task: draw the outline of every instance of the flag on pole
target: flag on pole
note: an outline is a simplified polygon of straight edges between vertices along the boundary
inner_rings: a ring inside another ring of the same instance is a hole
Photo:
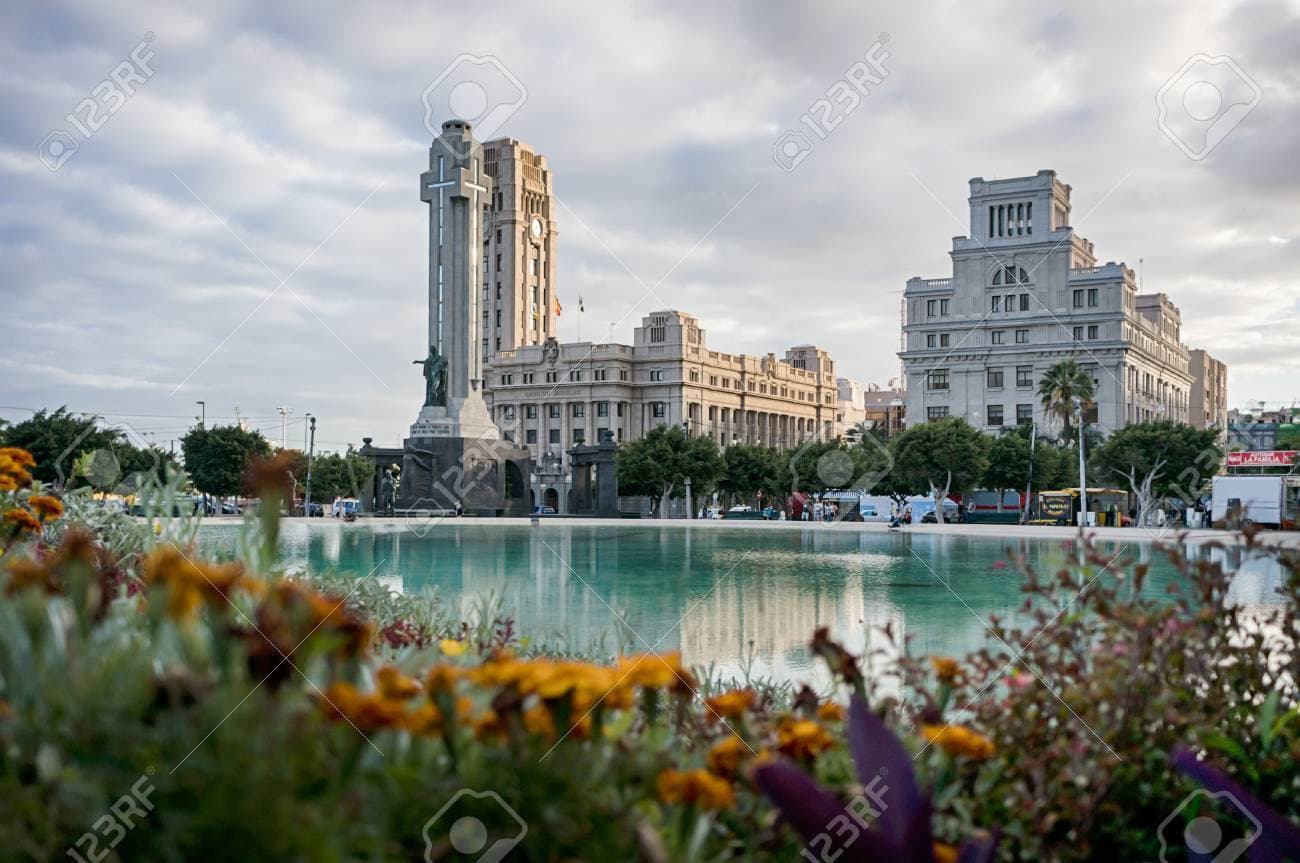
[[[557,317],[562,315],[562,306],[559,299],[558,293],[555,298],[556,314]]]
[[[578,307],[580,312],[584,312],[585,310],[583,303],[583,299],[580,294],[578,297]]]

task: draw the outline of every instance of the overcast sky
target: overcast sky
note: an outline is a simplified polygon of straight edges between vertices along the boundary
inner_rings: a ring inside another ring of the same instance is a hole
[[[810,341],[830,349],[840,375],[883,385],[898,374],[899,300],[908,276],[949,276],[951,237],[965,233],[967,179],[1018,176],[1053,167],[1073,188],[1074,228],[1095,243],[1099,259],[1143,263],[1144,290],[1167,292],[1182,311],[1184,340],[1228,362],[1231,404],[1300,398],[1300,6],[1278,2],[1131,4],[777,4],[681,3],[607,4],[338,4],[332,14],[310,4],[196,4],[193,11],[132,1],[68,7],[60,3],[4,4],[0,25],[0,250],[5,335],[0,367],[0,418],[21,419],[29,408],[67,404],[167,440],[180,436],[205,399],[210,422],[243,414],[278,439],[277,405],[294,408],[289,440],[302,442],[304,412],[319,415],[318,444],[337,449],[366,435],[396,445],[417,412],[424,388],[417,368],[425,333],[427,207],[418,198],[418,175],[428,162],[423,92],[462,54],[493,57],[508,73],[489,88],[505,116],[498,133],[523,139],[549,158],[558,197],[560,337],[628,340],[642,315],[667,305],[697,314],[713,348],[759,354]],[[888,75],[823,139],[799,120],[873,49]],[[792,128],[816,146],[788,173],[773,159],[773,145]],[[1201,78],[1250,110],[1217,126]],[[1174,77],[1169,122],[1182,148],[1160,129],[1156,94]],[[1178,73],[1192,55],[1231,56],[1242,75],[1226,63]],[[98,84],[116,68],[123,81],[135,93],[122,101]],[[445,118],[447,97],[434,93],[435,124]]]

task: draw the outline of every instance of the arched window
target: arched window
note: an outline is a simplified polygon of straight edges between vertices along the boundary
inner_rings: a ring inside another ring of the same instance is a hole
[[[1019,270],[1019,283],[1025,284],[1029,282],[1028,274],[1022,266]]]
[[[993,276],[992,285],[997,286],[1002,284],[1003,274],[1002,268],[998,268]]]

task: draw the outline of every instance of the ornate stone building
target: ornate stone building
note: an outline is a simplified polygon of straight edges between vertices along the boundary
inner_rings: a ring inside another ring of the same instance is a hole
[[[694,435],[707,435],[724,447],[733,443],[757,443],[788,449],[810,439],[834,435],[837,388],[833,362],[826,351],[810,345],[792,346],[781,360],[771,353],[761,356],[725,353],[709,348],[697,318],[681,311],[665,310],[648,314],[634,332],[633,344],[549,341],[495,354],[488,377],[487,394],[494,418],[506,435],[528,448],[539,462],[546,453],[561,453],[567,468],[567,452],[577,441],[597,442],[601,430],[610,430],[618,441],[633,441],[657,425],[679,425]]]
[[[554,216],[552,178],[545,156],[536,154],[529,145],[515,139],[501,138],[483,144],[484,173],[494,179],[482,263],[482,323],[480,348],[485,364],[494,353],[528,345],[539,345],[556,334],[556,247],[558,232]]]
[[[970,180],[970,235],[952,239],[952,276],[934,279],[910,278],[905,289],[905,348],[900,354],[906,373],[906,417],[909,425],[952,415],[963,417],[980,429],[994,430],[1030,420],[1045,423],[1037,387],[1042,374],[1056,362],[1072,358],[1091,373],[1096,391],[1095,415],[1088,418],[1106,433],[1128,422],[1165,418],[1187,422],[1193,382],[1178,309],[1164,294],[1139,295],[1133,271],[1123,263],[1098,264],[1092,244],[1070,228],[1070,187],[1058,180],[1054,171],[1044,170],[1033,176],[992,181]]]

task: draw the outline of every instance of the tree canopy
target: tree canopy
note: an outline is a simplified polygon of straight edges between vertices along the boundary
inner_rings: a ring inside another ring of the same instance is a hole
[[[717,446],[710,437],[688,436],[677,426],[656,426],[639,439],[623,445],[618,452],[617,463],[620,493],[650,496],[658,509],[676,487],[690,477],[695,495],[700,496],[707,493],[722,471],[722,460]]]
[[[31,453],[37,462],[31,473],[39,481],[68,488],[88,484],[100,490],[132,490],[138,486],[141,474],[161,474],[167,464],[176,467],[175,461],[169,454],[154,447],[142,447],[132,444],[123,429],[101,426],[99,417],[86,414],[75,414],[62,406],[52,411],[42,409],[27,419],[0,429],[0,445],[20,447]]]
[[[937,517],[942,520],[942,501],[952,491],[966,492],[979,484],[988,468],[988,437],[959,417],[951,417],[913,426],[898,434],[893,443],[894,473],[899,480],[917,488],[929,488],[936,501]]]
[[[181,440],[186,470],[198,491],[218,497],[228,497],[241,492],[245,475],[253,457],[267,457],[271,451],[270,443],[258,432],[245,430],[236,425],[205,428],[199,427],[190,430]]]
[[[1218,471],[1223,456],[1216,429],[1198,429],[1186,424],[1163,420],[1131,424],[1114,431],[1092,454],[1092,462],[1100,476],[1114,482],[1125,482],[1138,498],[1141,524],[1152,502],[1162,497],[1177,497],[1190,500],[1200,495]]]

